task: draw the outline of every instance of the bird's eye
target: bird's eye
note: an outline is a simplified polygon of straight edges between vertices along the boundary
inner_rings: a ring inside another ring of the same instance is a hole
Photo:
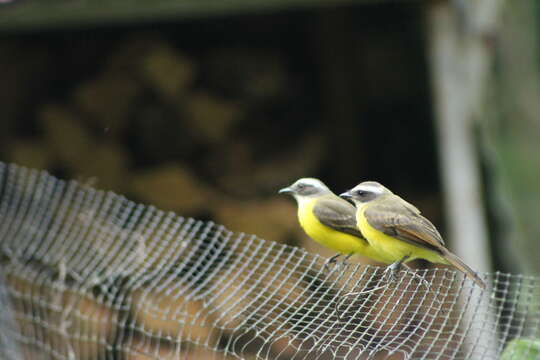
[[[357,190],[356,193],[359,197],[362,197],[366,195],[368,193],[365,191],[361,190]]]
[[[297,185],[297,188],[300,189],[304,189],[306,186],[307,185],[301,183]]]

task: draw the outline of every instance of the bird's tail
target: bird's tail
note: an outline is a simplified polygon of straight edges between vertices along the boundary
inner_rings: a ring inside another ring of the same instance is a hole
[[[483,289],[486,289],[486,285],[484,281],[477,275],[477,273],[461,260],[459,257],[447,250],[441,255],[448,261],[448,263],[456,268],[462,272],[479,286]]]

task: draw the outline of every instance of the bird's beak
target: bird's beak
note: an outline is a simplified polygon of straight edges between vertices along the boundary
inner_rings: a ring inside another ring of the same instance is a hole
[[[348,200],[352,198],[352,196],[350,192],[348,191],[346,192],[345,192],[339,195],[341,197],[345,199],[349,199]]]
[[[286,187],[281,189],[277,192],[280,194],[288,194],[293,192],[293,191],[290,187]]]

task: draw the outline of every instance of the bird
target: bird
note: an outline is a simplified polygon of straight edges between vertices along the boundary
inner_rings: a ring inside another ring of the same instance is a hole
[[[341,255],[346,255],[345,261],[353,255],[359,254],[380,262],[385,262],[384,258],[379,256],[357,228],[355,215],[357,211],[352,204],[333,193],[321,180],[314,178],[301,178],[289,186],[281,189],[278,193],[292,195],[296,200],[298,207],[297,215],[300,225],[308,236],[320,244],[337,252],[337,254],[328,259],[325,265],[326,269],[330,263],[336,262]]]
[[[483,289],[487,288],[485,282],[466,264],[457,256],[448,250],[445,246],[444,240],[434,225],[426,218],[421,213],[415,206],[409,203],[376,181],[366,181],[339,195],[343,198],[352,201],[356,207],[355,217],[358,229],[374,250],[380,253],[387,260],[391,259],[394,269],[407,262],[416,259],[423,259],[433,263],[445,264],[450,265],[462,272]]]

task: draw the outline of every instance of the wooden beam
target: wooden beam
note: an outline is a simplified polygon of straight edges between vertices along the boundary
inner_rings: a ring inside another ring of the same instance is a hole
[[[78,27],[91,24],[115,24],[120,23],[197,18],[220,15],[233,15],[245,13],[266,12],[283,10],[354,4],[383,2],[389,0],[225,0],[155,0],[151,1],[137,0],[124,0],[108,1],[86,0],[73,1],[69,0],[0,0],[0,30],[7,30],[16,31],[20,30],[65,27]]]

